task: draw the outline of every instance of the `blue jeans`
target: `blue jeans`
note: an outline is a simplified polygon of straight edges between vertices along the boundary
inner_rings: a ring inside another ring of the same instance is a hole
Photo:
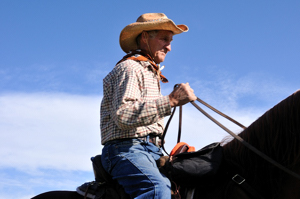
[[[142,199],[171,199],[171,184],[168,178],[159,172],[155,160],[159,159],[163,155],[160,149],[151,143],[137,139],[123,139],[121,140],[116,140],[107,142],[102,150],[102,163],[105,170],[124,187],[126,193],[127,193],[133,198]]]

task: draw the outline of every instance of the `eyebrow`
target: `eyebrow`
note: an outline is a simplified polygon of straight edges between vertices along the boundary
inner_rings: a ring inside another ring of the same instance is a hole
[[[160,38],[163,39],[167,39],[171,41],[173,41],[173,35],[170,40],[169,37],[170,36],[165,35],[161,35]]]

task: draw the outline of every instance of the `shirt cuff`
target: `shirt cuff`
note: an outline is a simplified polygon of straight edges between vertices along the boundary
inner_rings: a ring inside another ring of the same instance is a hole
[[[171,113],[171,107],[169,99],[169,96],[164,96],[162,97],[157,99],[156,102],[158,113],[158,115],[162,118],[166,116],[169,116]]]

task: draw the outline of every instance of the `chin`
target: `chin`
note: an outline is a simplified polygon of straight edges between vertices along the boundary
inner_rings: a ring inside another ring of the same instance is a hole
[[[159,64],[164,61],[165,57],[166,56],[162,57],[158,57],[155,61],[158,65]]]

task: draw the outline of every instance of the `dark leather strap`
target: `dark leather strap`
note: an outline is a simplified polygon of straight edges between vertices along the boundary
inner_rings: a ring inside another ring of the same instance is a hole
[[[182,124],[182,106],[180,106],[179,109],[179,123],[178,132],[177,143],[179,143],[181,138],[181,134]]]
[[[246,129],[246,127],[238,122],[232,118],[221,112],[208,104],[199,98],[197,96],[197,101],[201,103],[210,109],[222,116],[232,122],[244,129]]]
[[[247,183],[245,178],[244,178],[238,174],[237,174],[232,177],[232,181],[243,189],[248,194],[252,196],[251,198],[258,199],[264,199],[260,194]]]
[[[161,140],[161,147],[168,156],[169,156],[169,154],[166,150],[164,146],[165,140],[165,136],[166,136],[169,125],[173,117],[176,110],[176,107],[174,107],[172,112],[165,126],[163,134]]]

